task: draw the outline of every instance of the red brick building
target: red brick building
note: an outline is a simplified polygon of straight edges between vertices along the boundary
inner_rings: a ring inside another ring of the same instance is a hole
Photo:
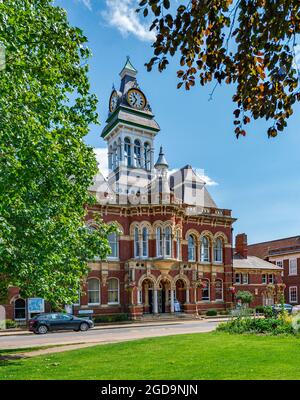
[[[295,236],[286,238],[248,245],[249,254],[255,255],[264,259],[282,268],[283,268],[283,281],[285,285],[285,301],[293,305],[299,304],[300,298],[300,236]]]
[[[279,282],[278,269],[268,263],[258,267],[241,253],[235,257],[233,266],[232,239],[232,226],[235,220],[231,215],[231,210],[218,208],[208,191],[204,180],[188,165],[174,172],[170,171],[162,147],[156,163],[154,159],[155,150],[154,141],[160,129],[154,118],[149,102],[136,81],[137,72],[128,59],[120,74],[121,82],[119,90],[113,89],[109,101],[109,115],[101,136],[107,142],[109,173],[107,179],[99,172],[90,191],[96,195],[97,203],[87,211],[86,222],[89,229],[95,228],[98,215],[107,223],[117,223],[120,232],[110,236],[111,253],[107,260],[93,260],[89,262],[91,270],[82,288],[81,296],[73,307],[75,313],[90,312],[94,315],[128,313],[131,318],[139,318],[143,315],[181,312],[195,315],[210,309],[224,310],[233,306],[235,288],[254,290],[257,304],[262,300],[267,283],[261,282],[263,274],[274,274],[274,283]],[[6,307],[7,318],[23,320],[27,317],[27,300],[20,298],[18,289],[12,287]],[[242,283],[237,282],[237,274],[242,274]],[[245,273],[249,275],[248,283],[243,282]]]
[[[283,268],[256,256],[248,254],[250,246],[247,245],[247,234],[238,234],[236,237],[234,257],[233,258],[234,280],[235,292],[247,290],[251,292],[255,298],[250,306],[255,307],[261,305],[271,305],[279,301],[284,289],[282,278]]]

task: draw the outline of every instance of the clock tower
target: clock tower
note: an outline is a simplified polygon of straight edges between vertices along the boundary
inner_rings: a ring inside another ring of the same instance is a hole
[[[108,176],[109,185],[119,194],[133,194],[138,192],[141,188],[146,186],[152,179],[154,175],[154,138],[161,129],[155,120],[148,99],[139,86],[136,78],[137,72],[128,56],[125,65],[120,73],[121,81],[119,90],[113,89],[109,101],[109,114],[101,136],[107,142],[108,150],[109,178]]]

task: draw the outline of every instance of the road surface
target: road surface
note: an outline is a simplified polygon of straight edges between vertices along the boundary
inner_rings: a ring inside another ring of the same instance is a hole
[[[33,334],[23,335],[0,336],[0,349],[25,348],[40,346],[87,343],[110,343],[119,342],[136,339],[182,334],[208,332],[213,331],[219,323],[216,321],[199,320],[195,321],[186,321],[163,323],[163,322],[152,325],[143,326],[135,325],[128,325],[111,328],[99,329],[95,328],[86,332],[73,332],[73,331],[49,333],[45,335],[37,335]]]

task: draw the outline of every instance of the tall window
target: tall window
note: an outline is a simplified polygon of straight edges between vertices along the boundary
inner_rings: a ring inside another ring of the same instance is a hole
[[[109,166],[110,171],[112,168],[113,170],[113,150],[111,145],[109,148],[108,158]]]
[[[144,154],[145,168],[148,170],[152,169],[151,168],[151,153],[150,144],[146,142],[144,145]]]
[[[93,278],[88,280],[88,304],[92,305],[96,305],[100,304],[100,289],[99,280],[97,279],[93,279]]]
[[[166,227],[165,230],[165,256],[167,257],[171,257],[172,255],[172,238],[171,229],[170,227]]]
[[[115,231],[108,236],[109,243],[111,248],[111,252],[108,257],[111,258],[118,258],[119,256],[119,237]]]
[[[249,277],[247,273],[243,273],[245,274],[242,274],[242,283],[244,284],[248,284],[249,282]]]
[[[267,284],[267,275],[266,274],[262,274],[262,282],[263,284]]]
[[[295,286],[293,287],[289,287],[289,302],[292,303],[298,303],[298,298],[297,287]]]
[[[220,262],[220,264],[223,260],[223,243],[221,238],[217,238],[214,244],[214,261],[216,262]]]
[[[274,282],[274,278],[273,274],[269,274],[268,277],[268,282],[271,284],[275,283]]]
[[[209,280],[205,279],[203,280],[202,281],[202,300],[205,301],[209,301],[210,299],[210,287]]]
[[[132,161],[131,146],[131,142],[129,138],[125,138],[124,143],[124,155],[125,165],[129,166],[128,167],[132,166]]]
[[[144,257],[148,257],[148,230],[145,226],[142,231],[142,256]]]
[[[222,301],[223,299],[223,283],[221,279],[217,279],[215,282],[215,299],[218,301]]]
[[[180,259],[181,255],[181,236],[179,231],[177,231],[176,236],[176,258],[179,259]]]
[[[108,304],[119,304],[119,280],[115,278],[112,278],[108,279]]]
[[[113,149],[113,169],[117,168],[118,164],[118,149],[117,144],[118,143],[114,142]]]
[[[135,227],[134,232],[134,253],[135,257],[140,257],[140,250],[139,235],[139,231],[138,227]]]
[[[20,299],[15,300],[14,305],[14,315],[15,319],[20,320],[26,319],[26,303],[24,299],[18,298]]]
[[[141,145],[140,141],[136,139],[134,142],[134,157],[135,165],[137,168],[141,168],[142,167],[141,158]]]
[[[196,248],[195,239],[193,235],[189,235],[188,240],[188,260],[191,261],[196,261]]]
[[[205,235],[201,240],[201,261],[204,262],[208,262],[210,261],[209,250],[209,240]]]
[[[297,275],[297,259],[293,258],[295,259],[290,259],[289,262],[289,275]]]
[[[163,241],[162,228],[158,227],[156,230],[156,253],[157,257],[162,257],[163,253]]]

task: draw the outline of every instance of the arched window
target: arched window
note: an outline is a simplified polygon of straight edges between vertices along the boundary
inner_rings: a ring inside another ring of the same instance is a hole
[[[108,236],[109,243],[111,248],[111,252],[108,257],[109,258],[118,258],[119,256],[119,236],[115,231]]]
[[[94,278],[92,278],[88,280],[88,304],[91,305],[96,305],[100,304],[100,287],[99,280]]]
[[[141,158],[141,145],[140,141],[136,139],[134,142],[134,157],[135,167],[140,168],[142,167]]]
[[[144,145],[144,154],[145,168],[148,170],[152,169],[151,168],[151,152],[150,145],[147,141]]]
[[[216,279],[215,284],[215,300],[218,301],[223,301],[223,283],[221,279]]]
[[[202,300],[205,301],[209,301],[210,299],[210,283],[208,279],[203,279],[202,282]]]
[[[118,143],[114,142],[113,147],[113,169],[117,168],[118,164],[118,149],[117,144]]]
[[[171,229],[170,227],[166,227],[165,230],[164,235],[165,233],[165,257],[167,257],[171,258],[172,254],[172,238]]]
[[[129,138],[125,138],[124,143],[124,155],[125,165],[129,167],[133,166],[132,165],[132,159],[131,146],[131,142]]]
[[[214,244],[214,261],[216,262],[220,262],[220,264],[223,260],[223,243],[221,238],[217,238]]]
[[[113,168],[113,150],[111,145],[109,148],[108,159],[109,165],[109,169],[112,170]]]
[[[157,257],[162,257],[163,253],[163,241],[162,228],[158,227],[156,230],[156,253]]]
[[[108,304],[119,304],[119,280],[116,278],[112,278],[108,279]]]
[[[135,227],[134,232],[134,256],[136,257],[140,257],[140,250],[139,235],[139,231],[138,227]]]
[[[196,246],[195,239],[193,235],[189,235],[188,240],[188,260],[191,261],[196,261]]]
[[[176,257],[178,260],[181,259],[181,238],[180,231],[177,231],[176,236]]]
[[[201,242],[201,262],[208,262],[210,261],[209,250],[209,239],[205,236],[203,236]]]
[[[24,299],[20,298],[19,298],[15,300],[14,305],[14,318],[17,320],[22,320],[26,319],[26,303]]]
[[[145,226],[142,231],[142,256],[144,257],[148,257],[148,238],[149,240],[148,230]]]

